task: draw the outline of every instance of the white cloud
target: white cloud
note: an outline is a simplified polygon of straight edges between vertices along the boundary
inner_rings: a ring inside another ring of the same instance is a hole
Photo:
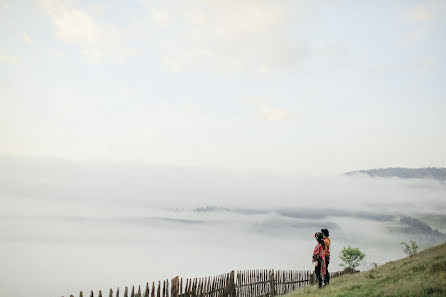
[[[408,44],[413,43],[420,40],[426,36],[427,34],[428,33],[424,30],[418,30],[410,32],[409,32],[403,36],[402,41],[403,43]]]
[[[153,1],[149,0],[140,0],[141,4],[145,6],[147,8],[150,20],[155,27],[157,26],[164,27],[170,23],[171,23],[171,16],[169,12],[169,9],[163,8],[159,6],[155,6],[153,5]],[[163,4],[167,4],[167,0],[166,2],[163,2]]]
[[[24,33],[23,39],[24,37],[24,42],[28,45],[32,47],[36,46],[35,45],[33,41],[29,36],[28,34]]]
[[[168,20],[172,23],[170,28],[178,28],[178,30],[167,30],[161,38],[159,51],[165,64],[170,69],[175,71],[188,70],[203,70],[226,74],[241,72],[262,73],[285,69],[294,66],[299,57],[300,47],[295,38],[287,35],[287,31],[292,23],[296,22],[296,15],[292,16],[290,11],[294,2],[288,1],[275,2],[265,1],[235,1],[231,0],[206,2],[208,1],[190,1],[185,5],[179,4],[171,5],[167,4],[163,9],[149,8],[150,15],[164,24]]]
[[[16,56],[4,55],[0,55],[0,62],[5,62],[14,63],[18,61],[17,57]]]
[[[377,73],[381,73],[385,71],[387,69],[384,66],[380,65],[376,65],[372,67],[372,70]]]
[[[8,3],[0,0],[0,8],[4,9],[8,9],[9,7]]]
[[[294,113],[282,108],[272,107],[266,100],[262,99],[257,99],[255,100],[250,100],[244,101],[247,103],[255,107],[257,111],[257,116],[265,120],[272,121],[288,120],[296,116],[295,113]]]
[[[87,10],[89,14],[100,15],[102,16],[104,13],[105,9],[105,5],[103,4],[95,3],[97,4],[92,4],[87,7],[86,10]]]
[[[196,105],[190,103],[186,103],[184,106],[185,110],[196,115],[198,115],[205,116],[209,114],[206,110],[203,109]]]
[[[434,11],[431,10],[426,8],[424,5],[419,5],[414,8],[413,8],[408,12],[407,16],[411,21],[418,22],[422,22],[427,21],[433,18],[434,14]]]
[[[153,7],[154,8],[150,8],[150,14],[151,18],[156,24],[163,25],[167,25],[169,22],[169,14],[166,10]]]
[[[433,66],[437,65],[437,63],[434,59],[430,58],[427,58],[423,60],[423,65],[426,66]]]
[[[421,23],[422,22],[426,22],[431,20],[438,16],[439,12],[439,10],[445,7],[445,4],[441,2],[437,1],[433,1],[417,5],[410,9],[407,13],[407,18],[412,21],[415,22]]]
[[[102,23],[95,19],[85,10],[79,8],[75,8],[58,0],[41,0],[40,2],[47,12],[56,30],[56,33],[59,38],[68,44],[79,47],[82,54],[92,63],[101,63],[110,60],[121,63],[134,54],[134,52],[128,45],[128,40],[126,36],[126,32],[120,28],[110,23]]]

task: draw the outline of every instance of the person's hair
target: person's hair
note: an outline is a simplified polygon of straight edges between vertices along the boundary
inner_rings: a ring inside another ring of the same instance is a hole
[[[326,236],[327,237],[329,237],[329,233],[328,229],[321,229],[322,234]]]
[[[323,234],[320,232],[316,232],[315,235],[315,237],[318,243],[322,245],[322,246],[325,250],[325,244],[323,238]]]

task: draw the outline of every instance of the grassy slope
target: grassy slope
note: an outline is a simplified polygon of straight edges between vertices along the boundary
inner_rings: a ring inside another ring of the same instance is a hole
[[[353,275],[348,275],[333,279],[329,286],[319,289],[314,286],[295,291],[285,296],[290,297],[316,297],[323,296],[339,297],[392,296],[446,296],[446,244],[445,244],[428,249],[414,256],[391,262],[371,270]]]

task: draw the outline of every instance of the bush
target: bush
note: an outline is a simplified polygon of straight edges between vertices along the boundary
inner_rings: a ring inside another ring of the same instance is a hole
[[[416,242],[411,240],[410,242],[410,246],[408,243],[402,242],[401,243],[405,248],[404,252],[409,256],[413,256],[418,252],[418,248],[419,248]]]
[[[364,258],[365,256],[366,255],[357,248],[353,248],[349,246],[347,247],[344,246],[339,257],[344,263],[341,264],[341,266],[345,266],[349,268],[353,268],[357,267]]]

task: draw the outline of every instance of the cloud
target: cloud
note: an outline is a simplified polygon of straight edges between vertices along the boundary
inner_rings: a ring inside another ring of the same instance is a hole
[[[29,36],[28,34],[24,33],[23,39],[24,37],[24,42],[28,45],[32,47],[36,46],[35,45],[33,41]]]
[[[417,5],[409,10],[406,15],[408,19],[412,21],[413,22],[420,23],[430,21],[437,17],[439,13],[439,10],[445,7],[445,4],[437,1],[433,1],[426,3]]]
[[[110,23],[101,22],[95,19],[85,10],[73,7],[58,0],[41,0],[40,2],[46,11],[52,22],[55,28],[57,36],[67,44],[79,47],[82,54],[92,63],[102,63],[110,60],[121,64],[136,52],[128,46],[129,41],[124,30]]]
[[[429,9],[424,5],[418,5],[410,10],[407,15],[408,18],[412,21],[417,22],[421,22],[428,21],[432,19],[434,15],[434,11],[433,11]]]
[[[185,110],[191,113],[198,115],[205,116],[209,114],[208,111],[205,110],[201,108],[194,104],[188,103],[187,102],[184,106]]]
[[[422,63],[423,63],[424,66],[434,66],[438,65],[436,61],[437,60],[435,60],[431,58],[427,58],[425,59],[424,59]]]
[[[384,66],[380,65],[376,65],[372,67],[372,70],[377,73],[381,73],[385,71],[387,69]]]
[[[418,30],[410,32],[409,32],[403,36],[402,41],[402,43],[407,44],[413,43],[418,41],[424,38],[427,34],[428,33],[424,30]]]
[[[18,61],[17,57],[15,56],[4,55],[0,55],[0,62],[5,62],[14,63]]]
[[[172,21],[171,27],[179,30],[166,30],[165,35],[161,37],[159,51],[166,66],[172,71],[199,70],[215,72],[223,74],[246,73],[267,73],[275,71],[281,71],[295,65],[299,58],[300,46],[294,37],[287,34],[290,25],[297,20],[296,15],[292,16],[290,12],[293,7],[291,1],[272,2],[266,1],[245,1],[220,0],[211,2],[203,1],[192,1],[185,5],[181,4],[167,5],[162,8],[150,8],[149,12],[152,18],[163,24]]]
[[[256,108],[257,112],[257,115],[264,120],[273,121],[287,120],[292,118],[295,117],[295,114],[285,109],[284,109],[273,107],[265,100],[263,99],[257,99],[259,100],[254,100],[246,101],[247,103],[252,105]]]
[[[0,8],[4,9],[8,9],[9,7],[8,3],[5,2],[0,0]]]
[[[238,174],[226,171],[185,167],[156,166],[131,163],[72,162],[49,158],[20,158],[0,157],[0,207],[2,254],[2,274],[9,267],[17,268],[8,271],[8,281],[2,281],[3,296],[31,296],[40,297],[69,295],[66,288],[82,288],[123,281],[116,286],[121,286],[128,281],[158,279],[173,272],[183,275],[211,274],[229,270],[227,266],[250,267],[296,267],[296,263],[303,262],[297,269],[308,267],[305,255],[315,246],[310,232],[327,226],[335,241],[332,252],[335,256],[345,244],[363,247],[369,258],[381,263],[403,256],[399,243],[402,239],[396,227],[391,234],[386,227],[395,227],[396,221],[385,221],[390,217],[401,214],[444,215],[445,205],[445,187],[427,180],[411,181],[349,177],[314,178],[260,173]],[[212,209],[213,204],[231,211],[197,212],[194,208]],[[121,267],[112,274],[96,272],[94,266],[108,272],[117,266]],[[199,257],[208,266],[194,265],[194,260]],[[59,271],[62,261],[67,272],[62,275]],[[337,270],[337,257],[333,257],[333,270]],[[277,246],[281,247],[281,253],[270,253]],[[24,282],[28,286],[17,286],[17,282]],[[298,259],[290,264],[290,256]],[[216,259],[215,254],[226,255]],[[42,286],[50,280],[52,285]],[[172,244],[172,239],[182,247]],[[161,267],[155,270],[146,267]]]
[[[407,11],[403,16],[411,22],[415,23],[418,28],[408,32],[403,36],[401,42],[405,44],[410,44],[418,41],[422,39],[429,33],[436,31],[436,27],[432,27],[432,22],[444,13],[444,9],[446,6],[444,3],[436,1],[425,2],[425,3],[414,6]]]
[[[156,24],[161,25],[167,25],[169,22],[169,14],[167,11],[167,10],[156,8],[150,8],[150,14],[151,18]]]

